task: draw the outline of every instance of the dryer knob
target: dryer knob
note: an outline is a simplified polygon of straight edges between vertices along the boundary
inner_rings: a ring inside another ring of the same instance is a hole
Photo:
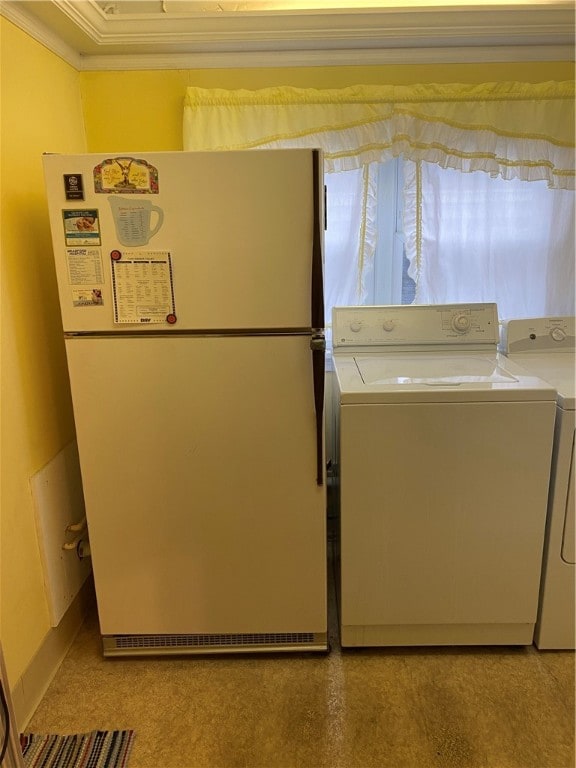
[[[470,330],[471,322],[470,317],[466,314],[456,314],[452,319],[451,323],[453,330],[459,333],[466,333]]]
[[[362,327],[362,323],[359,321],[354,321],[350,323],[350,330],[354,333],[356,333],[360,331]]]
[[[560,327],[556,327],[551,330],[550,334],[553,340],[559,342],[563,341],[566,337],[566,334],[563,329],[559,328]]]

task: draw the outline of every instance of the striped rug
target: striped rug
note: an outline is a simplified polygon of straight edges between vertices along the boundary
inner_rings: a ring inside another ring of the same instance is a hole
[[[55,735],[23,734],[20,739],[25,768],[123,768],[127,767],[135,733],[129,729],[124,731],[93,731],[89,733],[69,735]]]

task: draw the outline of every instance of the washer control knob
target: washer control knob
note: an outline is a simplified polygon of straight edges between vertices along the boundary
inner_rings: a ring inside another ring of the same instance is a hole
[[[395,327],[395,321],[391,319],[387,319],[382,322],[382,327],[385,332],[389,332],[393,331]]]
[[[452,319],[451,325],[453,330],[459,333],[466,333],[470,330],[471,324],[471,320],[469,315],[461,313],[454,316]]]
[[[354,321],[350,323],[350,330],[354,333],[358,333],[361,329],[363,324],[359,321]]]
[[[562,328],[556,327],[551,330],[550,334],[553,340],[559,342],[563,341],[567,337],[565,332]]]

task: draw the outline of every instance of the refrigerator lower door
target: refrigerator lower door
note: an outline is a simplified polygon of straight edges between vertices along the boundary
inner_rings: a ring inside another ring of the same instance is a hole
[[[76,337],[66,341],[101,628],[107,654],[212,652],[258,650],[325,650],[327,646],[325,486],[316,483],[316,430],[309,336],[270,337]]]

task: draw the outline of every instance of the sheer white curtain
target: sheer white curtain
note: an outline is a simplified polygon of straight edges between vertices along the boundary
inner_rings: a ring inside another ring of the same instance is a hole
[[[376,222],[377,190],[377,163],[372,163],[353,170],[325,174],[328,204],[325,240],[326,261],[325,270],[325,301],[327,309],[337,305],[351,305],[363,303],[367,293],[366,281],[372,270],[377,237]]]
[[[406,255],[410,262],[409,274],[416,282],[416,303],[442,303],[484,301],[497,301],[500,318],[539,316],[574,313],[574,191],[551,188],[543,181],[504,180],[479,171],[469,173],[443,168],[431,163],[406,161],[405,166],[405,195],[404,222],[406,237]]]

